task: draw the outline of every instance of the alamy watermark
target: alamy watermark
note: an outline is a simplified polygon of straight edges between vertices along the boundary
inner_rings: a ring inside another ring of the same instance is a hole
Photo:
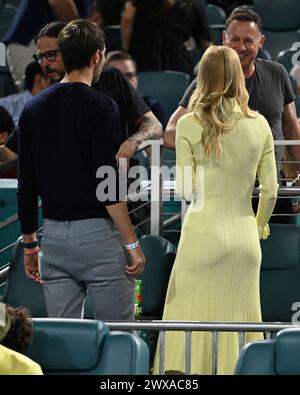
[[[291,59],[291,63],[294,65],[292,66],[299,65],[300,63],[300,42],[294,42],[291,48],[297,51],[292,55]]]
[[[142,166],[133,166],[127,172],[127,158],[120,158],[118,172],[113,166],[103,166],[99,167],[96,173],[96,178],[100,180],[96,190],[97,199],[101,202],[112,201],[126,201],[129,195],[131,201],[135,202],[140,201],[144,202],[149,200],[149,193],[145,193],[145,191],[149,192],[152,184],[149,175],[148,169]],[[152,166],[151,172],[162,179],[162,187],[168,181],[176,179],[175,189],[179,197],[173,197],[172,193],[164,193],[164,201],[179,200],[182,198],[192,203],[190,207],[190,211],[199,211],[203,208],[204,202],[204,166],[186,166],[182,167],[176,166],[171,167],[165,166]],[[154,193],[154,201],[159,201],[159,193]]]
[[[295,312],[292,316],[291,320],[292,324],[297,325],[299,325],[300,323],[300,302],[294,302],[291,308],[292,311],[296,311]]]

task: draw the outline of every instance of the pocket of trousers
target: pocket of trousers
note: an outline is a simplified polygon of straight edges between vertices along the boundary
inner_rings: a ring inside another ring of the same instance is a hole
[[[52,243],[48,240],[46,240],[42,239],[41,244],[41,250],[39,253],[38,261],[39,267],[39,271],[41,278],[45,281],[51,277],[52,269],[52,265],[54,257],[54,248],[53,243]]]

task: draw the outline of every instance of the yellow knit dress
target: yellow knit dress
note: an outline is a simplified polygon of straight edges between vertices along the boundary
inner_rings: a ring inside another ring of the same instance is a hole
[[[259,238],[267,238],[269,231],[267,224],[275,204],[277,192],[277,180],[273,137],[266,119],[260,115],[254,119],[244,117],[237,103],[234,108],[234,116],[239,118],[232,130],[222,135],[222,155],[219,161],[205,161],[201,138],[202,128],[200,122],[191,114],[183,115],[178,124],[176,134],[176,155],[177,173],[186,166],[193,166],[193,186],[184,177],[182,183],[177,176],[177,193],[187,200],[192,201],[184,220],[177,255],[170,278],[164,309],[163,320],[261,322],[259,283],[261,256]],[[192,332],[192,374],[211,374],[212,360],[212,335],[208,332]],[[239,339],[237,333],[221,333],[219,337],[218,374],[232,374],[239,354]],[[185,371],[185,337],[183,332],[166,332],[165,371]],[[251,199],[257,172],[260,180],[260,202],[256,218],[252,210]],[[203,207],[195,210],[195,191],[203,190]],[[262,334],[246,333],[246,342],[262,339]],[[204,166],[203,180],[197,179],[197,166]],[[156,352],[154,374],[158,374],[158,352]]]

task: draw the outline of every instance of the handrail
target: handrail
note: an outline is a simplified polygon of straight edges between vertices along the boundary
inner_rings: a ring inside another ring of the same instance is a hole
[[[1,268],[0,271],[0,284],[4,281],[6,281],[8,275],[9,269],[9,264],[7,264],[7,265]]]
[[[277,146],[282,146],[280,145],[285,146],[296,145],[300,145],[300,140],[274,140],[274,145]]]
[[[18,216],[19,215],[15,214],[10,217],[9,217],[5,220],[1,222],[0,223],[0,230],[9,225],[13,223],[18,221]]]
[[[144,193],[150,195],[150,204],[151,208],[150,215],[150,230],[152,235],[159,235],[163,229],[161,212],[162,206],[162,197],[165,188],[162,188],[162,180],[160,171],[161,163],[161,152],[163,144],[163,138],[156,140],[148,140],[139,145],[137,152],[141,151],[150,146],[152,147],[151,160],[151,178],[150,189],[149,191],[145,190]],[[283,198],[296,197],[300,196],[300,187],[284,187],[280,186],[278,190],[278,196]],[[274,146],[283,146],[300,145],[300,140],[274,140]],[[13,215],[0,223],[0,230],[17,221],[18,219],[17,215]],[[259,189],[255,188],[253,192],[254,196],[259,195]],[[168,194],[174,194],[174,188],[168,188]],[[294,213],[289,215],[295,215]],[[170,222],[173,222],[172,218]]]
[[[218,368],[218,350],[219,332],[235,332],[239,333],[239,349],[241,350],[245,343],[245,332],[264,332],[267,338],[271,338],[271,333],[279,331],[286,328],[300,328],[300,325],[295,325],[291,323],[285,323],[273,322],[269,323],[229,322],[208,322],[186,321],[140,321],[136,322],[114,321],[105,321],[105,324],[109,326],[110,330],[122,330],[126,331],[131,330],[135,333],[139,330],[154,330],[159,331],[159,352],[158,356],[159,366],[159,375],[165,374],[165,347],[166,343],[165,336],[166,331],[185,331],[185,374],[191,374],[192,339],[191,332],[195,331],[212,332],[212,365],[211,369],[213,375],[217,374]]]
[[[300,197],[300,187],[293,186],[289,187],[283,186],[279,186],[278,191],[278,197]],[[258,196],[260,192],[259,188],[257,186],[255,189],[254,187],[253,194],[254,196]]]
[[[292,327],[295,328],[300,328],[300,324],[296,325],[291,323],[277,322],[264,322],[260,323],[242,322],[211,322],[189,321],[162,321],[158,320],[148,321],[104,321],[112,330],[153,330],[176,331],[180,330],[195,331],[210,331],[212,330],[220,332],[276,332],[283,329]]]
[[[16,241],[12,243],[0,250],[0,254],[13,247],[16,243]]]
[[[149,146],[163,146],[163,140],[161,137],[160,139],[154,140],[147,140],[141,143],[138,147],[136,152],[139,152],[143,150]]]

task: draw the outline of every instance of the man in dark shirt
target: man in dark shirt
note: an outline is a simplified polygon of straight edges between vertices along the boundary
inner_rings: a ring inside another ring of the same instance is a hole
[[[107,66],[113,67],[121,71],[134,88],[136,91],[138,88],[138,76],[136,64],[133,58],[127,53],[123,51],[118,50],[109,52],[106,57],[106,62]],[[146,103],[153,113],[162,124],[164,130],[167,124],[168,119],[165,111],[161,104],[155,99],[152,97],[147,96],[143,96],[144,103]]]
[[[47,309],[49,317],[61,317],[80,318],[86,291],[90,294],[96,319],[111,319],[128,320],[133,318],[133,276],[139,275],[144,269],[145,259],[129,219],[126,203],[119,201],[117,184],[115,155],[119,148],[120,136],[118,109],[113,100],[91,88],[91,82],[99,77],[105,60],[104,34],[98,26],[86,20],[76,20],[71,22],[61,31],[57,44],[66,69],[66,74],[61,83],[56,83],[31,100],[26,106],[20,118],[18,197],[18,212],[23,236],[25,273],[28,277],[38,282],[43,282]],[[41,196],[44,221],[41,261],[41,268],[37,267],[39,249],[36,237],[38,196]],[[114,175],[115,182],[99,175],[104,168]],[[108,181],[108,193],[100,185]],[[130,263],[124,251],[124,246],[128,251]]]
[[[143,141],[162,138],[162,126],[148,107],[120,71],[113,68],[107,68],[101,74],[101,78],[92,86],[99,91],[107,95],[116,101],[119,108],[121,123],[121,146],[115,158],[125,157],[129,159],[133,156],[139,146]],[[57,40],[60,32],[65,25],[63,22],[52,22],[44,27],[39,33],[37,37],[37,43],[38,51],[35,55],[35,59],[39,61],[45,73],[52,83],[62,80],[65,73],[63,62],[57,47]],[[5,146],[0,146],[0,154],[7,160],[14,160],[18,151],[18,134],[17,130],[11,137]]]

